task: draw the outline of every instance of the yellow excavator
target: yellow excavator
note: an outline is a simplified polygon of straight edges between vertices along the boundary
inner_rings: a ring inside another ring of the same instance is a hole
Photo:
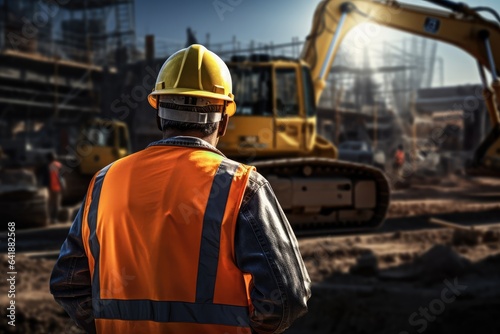
[[[497,23],[482,18],[475,9],[448,1],[435,0],[430,1],[447,7],[453,11],[442,11],[390,1],[382,2],[367,0],[326,0],[320,2],[315,12],[311,30],[299,60],[276,59],[263,55],[236,57],[229,63],[238,110],[232,119],[226,135],[221,139],[219,146],[224,153],[231,157],[251,163],[269,180],[287,216],[296,232],[315,232],[355,230],[374,228],[382,224],[389,204],[390,190],[387,180],[381,171],[373,167],[337,160],[337,148],[316,132],[316,105],[325,86],[325,82],[342,40],[349,30],[361,23],[372,22],[452,44],[468,52],[478,61],[484,85],[484,96],[493,126],[492,132],[478,149],[471,170],[494,171],[500,169],[500,158],[499,119],[496,98],[500,97],[500,82],[497,77],[497,66],[500,54],[492,49],[500,47],[500,29]],[[489,69],[494,79],[491,86],[487,84],[484,68]]]

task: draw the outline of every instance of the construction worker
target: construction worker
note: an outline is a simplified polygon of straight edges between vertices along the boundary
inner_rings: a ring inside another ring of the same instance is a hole
[[[54,152],[47,153],[48,165],[48,189],[49,193],[48,202],[48,208],[50,223],[53,224],[57,222],[59,210],[61,205],[62,192],[64,187],[64,182],[61,173],[62,164],[57,160]]]
[[[393,163],[393,172],[398,178],[402,175],[401,174],[402,169],[405,162],[405,155],[402,144],[399,144],[395,152]]]
[[[215,148],[219,137],[224,135],[229,119],[236,110],[229,70],[219,57],[201,45],[194,44],[177,52],[167,59],[160,71],[149,102],[157,113],[157,123],[165,138],[151,144],[145,149],[115,162],[97,173],[91,182],[88,193],[63,245],[51,277],[51,293],[77,324],[90,333],[281,333],[307,311],[307,301],[310,296],[310,280],[301,257],[294,234],[268,182],[254,168],[230,160]]]

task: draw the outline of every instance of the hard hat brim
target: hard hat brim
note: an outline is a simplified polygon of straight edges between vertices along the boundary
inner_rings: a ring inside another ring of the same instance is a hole
[[[148,101],[151,106],[156,109],[157,107],[157,100],[159,95],[177,95],[194,96],[211,98],[223,100],[228,102],[226,109],[226,114],[229,116],[233,116],[236,110],[236,104],[231,98],[231,97],[216,93],[198,90],[193,89],[181,88],[170,88],[172,89],[157,90],[150,93],[148,97]]]

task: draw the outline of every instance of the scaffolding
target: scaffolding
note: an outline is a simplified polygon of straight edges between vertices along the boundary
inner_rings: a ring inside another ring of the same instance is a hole
[[[248,55],[253,54],[268,54],[274,57],[299,58],[304,41],[300,41],[298,37],[293,37],[291,41],[277,44],[270,42],[259,42],[252,40],[246,43],[241,42],[234,36],[230,41],[214,42],[210,42],[210,34],[207,34],[203,43],[206,47],[217,54],[223,59],[229,61],[232,56]],[[185,47],[185,42],[155,37],[156,49],[157,57],[165,59],[170,55],[182,48]],[[144,45],[146,42],[140,42],[139,45]]]
[[[108,116],[111,103],[119,93],[120,85],[123,81],[120,76],[127,64],[135,61],[135,24],[133,0],[73,0],[69,1],[53,0],[0,0],[0,127],[5,130],[0,136],[8,139],[15,136],[14,130],[24,123],[24,132],[36,133],[35,124],[79,124],[89,117]]]
[[[0,46],[2,50],[8,49],[23,52],[33,53],[52,58],[68,60],[102,66],[119,66],[135,60],[135,31],[134,0],[75,0],[69,1],[39,0],[1,0],[0,5],[2,9],[0,24],[1,37]]]

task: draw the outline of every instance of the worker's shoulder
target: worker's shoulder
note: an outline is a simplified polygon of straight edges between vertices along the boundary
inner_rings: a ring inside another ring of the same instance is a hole
[[[254,169],[250,171],[250,172],[248,184],[249,184],[249,187],[255,188],[257,189],[269,183],[268,180],[257,171]]]
[[[146,154],[146,151],[144,150],[140,150],[136,152],[135,152],[120,158],[114,161],[113,164],[122,164],[131,163],[136,160],[140,160],[143,159]]]
[[[127,168],[127,166],[129,166],[133,165],[135,161],[141,161],[144,157],[144,150],[139,150],[141,151],[138,151],[118,159],[112,162],[101,170],[99,173],[103,171],[108,171],[109,169],[112,173],[115,170],[120,169],[119,166],[122,168]]]
[[[264,197],[267,201],[271,201],[275,196],[271,186],[268,180],[254,169],[251,169],[246,188],[244,194],[241,206],[249,210],[253,210],[255,204],[250,204],[254,201],[258,201],[254,203],[260,203]]]
[[[242,203],[243,206],[247,203],[253,198],[255,197],[255,196],[262,187],[270,187],[268,181],[259,173],[256,170],[252,169],[249,176],[247,184]]]
[[[264,185],[269,183],[266,178],[259,173],[257,171],[254,166],[248,165],[231,159],[227,159],[225,160],[235,164],[236,164],[243,168],[243,169],[245,173],[249,173],[248,184],[247,188],[248,187],[249,187],[256,190],[257,189]]]

